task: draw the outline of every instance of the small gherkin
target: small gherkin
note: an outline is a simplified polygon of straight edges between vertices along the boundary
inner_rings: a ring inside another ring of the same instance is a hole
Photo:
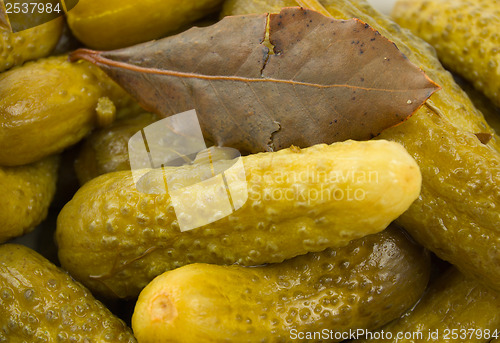
[[[388,129],[381,134],[380,138],[400,142],[417,161],[422,171],[422,191],[419,197],[405,213],[397,220],[415,239],[442,259],[454,264],[465,274],[475,276],[481,282],[500,291],[500,231],[500,172],[500,138],[487,123],[482,113],[475,108],[471,101],[440,63],[432,46],[379,13],[365,0],[307,0],[312,8],[327,12],[336,19],[358,18],[367,23],[393,42],[412,62],[424,70],[428,76],[442,87],[414,115],[401,125]],[[253,13],[279,12],[282,7],[295,6],[306,1],[288,0],[227,0],[224,4],[222,15],[233,15]],[[491,134],[491,139],[485,144],[478,138],[477,134]]]
[[[131,137],[137,132],[159,119],[156,115],[149,113],[143,113],[136,116],[129,117],[118,120],[110,126],[96,130],[89,136],[85,140],[75,162],[75,169],[78,179],[82,185],[94,178],[103,174],[117,171],[130,170],[130,165],[128,147],[128,143]]]
[[[58,173],[59,159],[57,156],[52,156],[28,165],[15,167],[6,167],[0,166],[0,194],[4,195],[0,197],[0,243],[19,236],[29,232],[43,220],[46,218],[49,208],[55,193]]]
[[[476,281],[466,277],[453,267],[452,267],[430,285],[427,291],[416,306],[400,318],[381,328],[387,337],[392,333],[392,339],[385,339],[384,343],[446,342],[452,343],[484,343],[499,335],[500,319],[500,293],[491,290],[483,286]],[[357,340],[352,343],[375,343],[381,341],[374,335],[365,339]],[[407,337],[403,339],[397,338],[398,333],[407,333]],[[494,339],[490,342],[499,342]]]
[[[20,65],[27,61],[47,56],[53,51],[56,46],[63,31],[64,23],[63,19],[59,18],[30,29],[14,33],[10,31],[10,28],[6,18],[3,14],[2,2],[0,0],[0,72],[4,71],[12,67]]]
[[[257,267],[221,266],[197,263],[188,265],[165,273],[153,280],[142,292],[138,300],[132,320],[133,331],[140,343],[203,343],[235,342],[244,343],[265,342],[269,343],[288,342],[338,342],[343,339],[338,334],[358,329],[372,330],[399,317],[420,298],[428,282],[430,262],[428,253],[420,246],[409,240],[404,232],[395,227],[391,227],[385,231],[356,240],[342,248],[307,254],[280,263]],[[331,330],[332,336],[305,335],[316,332],[330,335]]]
[[[131,0],[112,1],[90,0],[80,0],[77,6],[68,11],[73,1],[65,0],[61,2],[67,15],[68,25],[76,38],[89,47],[100,50],[107,50],[121,48],[163,37],[183,29],[191,23],[217,10],[223,0],[193,0],[189,1],[167,0],[143,0],[139,1]]]
[[[393,12],[393,16],[400,25],[410,30],[434,46],[440,59],[445,66],[472,82],[476,88],[488,96],[496,105],[500,107],[500,5],[497,0],[400,0],[396,5]]]
[[[420,193],[421,177],[417,164],[400,144],[380,140],[362,142],[350,141],[317,145],[304,149],[293,148],[241,157],[244,173],[227,171],[235,161],[225,158],[201,159],[195,163],[178,167],[139,170],[142,185],[147,185],[147,193],[139,190],[131,170],[102,175],[86,183],[65,206],[58,216],[56,236],[59,249],[58,254],[62,266],[94,292],[109,297],[131,298],[136,296],[152,279],[166,271],[196,262],[218,264],[239,264],[249,266],[280,262],[296,256],[333,247],[346,246],[351,240],[382,231],[406,210]],[[237,199],[241,207],[224,217],[220,217],[222,199],[226,199],[224,187],[217,183],[207,186],[204,180],[208,174],[213,181],[212,169],[216,175],[222,170],[228,177],[228,185],[236,192],[244,190],[249,197]],[[166,193],[156,192],[164,183],[165,178],[178,189]],[[188,230],[180,231],[182,221],[193,224]]]
[[[70,63],[65,56],[50,57],[27,63],[22,66],[0,73],[0,147],[0,165],[9,166],[17,166],[32,163],[50,155],[58,153],[81,140],[94,128],[100,115],[96,109],[100,98],[107,97],[115,104],[118,110],[131,107],[134,103],[130,96],[99,69],[87,63]]]
[[[85,288],[74,281],[71,277],[34,251],[24,246],[12,244],[0,245],[0,342],[20,343],[25,342],[53,342],[132,343],[136,342],[130,330],[120,319],[116,317]]]

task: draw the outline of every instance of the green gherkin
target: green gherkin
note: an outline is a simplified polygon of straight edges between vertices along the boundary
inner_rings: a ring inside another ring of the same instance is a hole
[[[27,30],[14,33],[10,31],[10,25],[5,13],[5,9],[1,0],[0,3],[0,72],[15,66],[22,65],[24,62],[47,56],[53,51],[57,44],[63,31],[64,22],[63,18],[59,18]]]
[[[249,266],[280,262],[299,255],[347,245],[351,240],[382,231],[395,219],[401,215],[419,195],[421,183],[420,169],[400,144],[381,140],[363,142],[347,141],[330,145],[322,144],[303,149],[293,148],[241,157],[241,169],[225,171],[228,182],[234,195],[243,190],[248,198],[236,198],[238,209],[224,217],[219,216],[221,200],[227,199],[224,188],[220,183],[209,184],[201,182],[208,176],[213,180],[217,180],[213,175],[229,169],[235,163],[221,154],[220,161],[213,154],[211,159],[200,157],[195,163],[178,167],[139,171],[144,177],[138,182],[154,192],[164,186],[166,177],[174,187],[181,187],[177,194],[170,188],[168,193],[150,194],[138,190],[132,171],[123,171],[102,175],[85,184],[66,205],[58,216],[56,236],[59,249],[58,254],[62,266],[94,292],[110,297],[134,298],[153,279],[164,272],[190,263],[237,264]],[[190,227],[181,232],[183,221]]]
[[[32,163],[50,155],[58,153],[79,141],[93,129],[102,115],[96,109],[99,99],[108,97],[119,110],[131,107],[134,103],[128,94],[96,67],[87,63],[70,63],[65,56],[57,56],[26,63],[22,66],[0,73],[0,148],[0,165],[17,166]]]
[[[56,184],[59,161],[58,157],[52,156],[32,164],[18,167],[0,167],[0,205],[0,242],[28,233],[46,217],[56,189]]]
[[[400,25],[408,29],[434,46],[442,63],[456,73],[461,75],[473,83],[475,87],[489,97],[496,105],[500,107],[500,7],[497,0],[400,0],[396,5],[393,11],[393,16]]]
[[[133,315],[132,324],[137,340],[142,343],[194,343],[237,342],[242,343],[265,342],[292,342],[294,333],[317,332],[324,330],[336,332],[347,332],[351,329],[374,329],[397,318],[420,298],[428,282],[430,265],[429,256],[424,249],[411,241],[399,229],[392,227],[382,232],[353,241],[346,247],[308,254],[276,264],[251,268],[239,266],[222,266],[203,264],[191,264],[163,274],[151,282],[140,295]],[[317,342],[321,339],[301,339],[297,337],[296,342]],[[341,340],[332,339],[328,342],[337,342]]]
[[[409,31],[401,29],[398,25],[376,11],[365,0],[309,0],[308,2],[325,8],[334,18],[345,19],[355,17],[365,21],[394,43],[412,62],[423,69],[431,79],[444,88],[436,93],[406,122],[382,133],[381,138],[400,142],[417,161],[421,169],[423,181],[421,195],[398,220],[412,236],[443,259],[455,264],[464,273],[475,276],[482,282],[500,291],[500,184],[500,140],[470,100],[440,63],[432,47]],[[288,0],[227,0],[222,15],[277,12],[284,6],[297,6],[300,1]],[[475,133],[492,133],[492,139],[485,145],[480,142]]]
[[[134,134],[150,124],[154,123],[158,119],[156,115],[148,113],[144,113],[139,115],[122,119],[117,121],[109,127],[99,129],[93,132],[90,136],[86,138],[78,157],[75,161],[75,170],[80,183],[83,184],[100,175],[112,172],[126,170],[130,170],[130,165],[128,149],[128,144],[129,140]]]
[[[0,245],[0,342],[20,343],[25,342],[86,342],[99,343],[112,342],[117,343],[121,342],[132,343],[136,341],[128,327],[93,297],[89,291],[81,285],[77,283],[68,275],[37,253],[26,247],[12,244]]]
[[[484,343],[489,342],[491,338],[500,334],[497,330],[500,326],[500,294],[485,287],[474,280],[466,277],[453,267],[437,280],[433,282],[416,307],[412,309],[400,318],[381,328],[387,334],[392,334],[392,339],[385,339],[383,343],[415,343],[420,342],[457,343]],[[352,343],[372,343],[381,342],[375,335],[366,339],[357,340]],[[396,339],[399,332],[414,336],[403,339]]]
[[[474,88],[473,85],[464,79],[456,75],[455,76],[455,80],[466,93],[474,104],[483,114],[488,123],[495,131],[498,135],[500,132],[500,107],[495,106],[484,94]]]

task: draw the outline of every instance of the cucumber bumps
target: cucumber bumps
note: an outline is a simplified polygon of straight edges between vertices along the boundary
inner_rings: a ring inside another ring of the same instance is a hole
[[[410,206],[420,193],[421,177],[416,163],[399,144],[385,141],[348,142],[318,145],[302,150],[295,148],[243,157],[249,198],[244,205],[229,216],[190,231],[181,232],[176,217],[170,196],[166,194],[147,194],[138,192],[130,170],[103,175],[85,184],[59,214],[56,234],[62,266],[91,289],[108,296],[133,297],[155,277],[165,271],[196,262],[251,265],[279,262],[298,255],[346,245],[351,240],[381,231]],[[190,172],[195,178],[208,170],[202,164],[168,169],[167,174],[177,176],[179,183]],[[184,192],[188,195],[187,203],[199,202],[202,206],[207,200],[203,188]],[[227,161],[221,160],[213,164],[216,170]]]
[[[90,292],[82,286],[74,281],[71,277],[37,253],[30,249],[19,245],[8,244],[0,246],[0,342],[20,343],[25,342],[83,342],[102,343],[106,342],[125,343],[135,343],[135,339],[130,331],[121,320],[117,318],[98,301],[94,299]]]
[[[28,164],[39,160],[49,155],[55,154],[76,143],[91,131],[97,122],[98,116],[96,110],[99,98],[108,97],[115,103],[117,108],[125,107],[133,103],[131,98],[99,69],[87,63],[70,63],[65,55],[31,62],[0,74],[0,165],[13,166]]]
[[[29,165],[16,167],[0,167],[0,192],[3,196],[0,197],[0,242],[22,235],[30,231],[42,221],[47,215],[49,207],[55,193],[59,161],[59,157],[51,156],[40,161]]]
[[[16,33],[12,33],[6,18],[2,1],[0,4],[0,73],[14,66],[20,65],[27,61],[32,60],[49,55],[57,45],[63,31],[64,20],[59,18],[27,30],[21,31]]]
[[[143,113],[135,116],[124,118],[115,122],[111,126],[94,131],[90,136],[86,138],[79,154],[75,162],[75,170],[80,183],[83,184],[92,179],[100,175],[116,171],[126,170],[130,170],[130,166],[128,146],[129,139],[138,131],[158,120],[156,115],[148,113]]]
[[[467,278],[453,267],[432,283],[429,288],[416,307],[409,311],[405,315],[382,328],[385,333],[385,338],[392,334],[392,339],[385,339],[383,343],[414,343],[418,342],[457,343],[488,343],[492,337],[498,337],[500,324],[500,294],[485,287],[473,279]],[[381,341],[374,335],[366,339],[353,341],[357,343],[376,343]],[[404,333],[408,336],[403,339],[397,339],[398,333]]]
[[[341,19],[358,18],[369,24],[390,40],[415,64],[422,68],[430,78],[442,86],[412,117],[402,124],[384,131],[379,138],[400,142],[417,161],[422,171],[422,194],[398,220],[398,224],[402,225],[415,239],[442,259],[449,261],[466,274],[476,276],[480,282],[500,291],[500,192],[500,139],[488,125],[482,115],[439,62],[432,47],[375,10],[364,0],[322,0],[319,1],[334,18]],[[297,6],[296,0],[227,0],[224,5],[223,15],[231,15],[253,13],[278,12],[282,6]],[[492,139],[485,145],[477,138],[476,133],[492,133]]]
[[[429,257],[423,248],[409,241],[403,232],[396,228],[391,228],[382,232],[352,242],[346,247],[300,256],[282,263],[252,268],[237,266],[219,266],[204,264],[192,264],[163,274],[151,282],[140,294],[132,320],[134,333],[140,343],[255,342],[322,342],[318,337],[307,339],[299,334],[318,332],[346,333],[350,329],[374,329],[398,317],[419,299],[427,284],[430,264]],[[332,336],[322,341],[339,342],[343,338]]]
[[[393,16],[397,22],[428,42],[435,47],[439,57],[445,66],[464,77],[473,83],[475,87],[489,97],[496,105],[500,107],[500,8],[498,0],[401,0],[395,5]]]

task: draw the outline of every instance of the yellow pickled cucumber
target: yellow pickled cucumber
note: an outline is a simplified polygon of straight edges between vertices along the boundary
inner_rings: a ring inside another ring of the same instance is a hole
[[[19,236],[29,232],[43,220],[47,215],[48,209],[55,192],[59,159],[56,157],[48,157],[48,158],[30,165],[17,167],[0,167],[0,207],[0,242]]]
[[[152,281],[140,294],[132,319],[134,333],[140,343],[255,342],[340,342],[334,337],[350,330],[376,328],[397,318],[420,298],[428,282],[430,262],[425,250],[413,243],[397,228],[390,228],[382,232],[353,241],[346,247],[307,254],[281,263],[252,268],[239,266],[220,266],[205,264],[191,264],[163,274]],[[307,338],[306,334],[316,332],[332,335],[331,339]]]
[[[112,126],[97,130],[87,137],[75,162],[75,170],[79,180],[82,185],[88,181],[100,175],[112,172],[124,170],[130,170],[130,165],[128,149],[128,143],[130,138],[137,132],[159,119],[156,115],[148,113],[144,113],[137,116],[123,119],[115,122]]]
[[[176,213],[169,194],[145,194],[137,190],[130,170],[103,175],[86,183],[63,209],[58,218],[56,237],[62,266],[91,289],[108,296],[133,297],[152,279],[165,271],[195,262],[252,265],[277,262],[309,252],[346,245],[350,240],[380,231],[407,209],[419,195],[421,178],[419,169],[415,162],[399,144],[385,141],[348,142],[318,145],[302,150],[294,148],[242,157],[246,179],[231,186],[233,190],[246,185],[249,196],[244,205],[229,216],[190,231],[180,232],[179,219],[189,215],[185,212]],[[165,172],[174,184],[184,184],[190,173],[196,181],[212,166],[196,165],[172,167]],[[185,204],[195,204],[200,208],[209,209],[218,202],[205,194],[208,188],[199,187],[191,188],[187,187],[182,190]],[[194,220],[212,218],[201,211],[192,216]],[[215,170],[222,169],[227,161],[222,160],[212,164]],[[164,176],[160,170],[157,175],[162,182]]]
[[[2,0],[0,0],[0,72],[8,69],[14,66],[20,65],[27,61],[47,56],[51,53],[56,46],[63,31],[64,21],[61,17],[33,28],[15,33],[11,32],[9,22],[5,14],[5,8]]]
[[[94,343],[121,342],[132,343],[136,341],[131,332],[122,321],[113,315],[105,306],[95,299],[90,292],[64,272],[33,250],[20,245],[8,244],[0,246],[0,341],[13,343],[34,342],[90,342]]]
[[[128,105],[133,101],[124,91],[106,76],[99,68],[85,62],[69,63],[66,56],[52,57],[29,63],[0,74],[0,165],[16,166],[30,163],[52,154],[57,153],[74,144],[88,134],[95,124],[97,115],[96,109],[99,98],[107,96],[119,107]]]
[[[455,77],[455,79],[460,86],[467,94],[478,110],[482,112],[486,120],[490,126],[494,129],[497,134],[500,134],[500,107],[495,106],[484,94],[477,90],[467,81],[459,77]]]
[[[393,16],[400,25],[408,29],[434,46],[440,59],[446,67],[465,78],[473,83],[475,87],[489,97],[496,105],[500,107],[500,6],[497,0],[398,0],[393,11]]]
[[[492,337],[500,335],[497,329],[500,325],[500,294],[482,285],[475,280],[466,277],[454,268],[452,268],[430,285],[429,289],[416,306],[398,320],[392,322],[381,329],[387,334],[392,335],[392,339],[387,338],[383,340],[384,343],[414,343],[418,342],[459,343],[485,343],[490,341]],[[353,341],[353,343],[374,343],[382,341],[375,335],[374,334],[363,339]],[[402,337],[398,339],[398,333]]]
[[[400,142],[414,156],[422,170],[422,194],[398,220],[413,237],[440,257],[458,266],[461,271],[467,274],[477,276],[478,280],[500,291],[500,193],[500,140],[464,92],[455,82],[450,73],[444,70],[431,46],[376,11],[364,0],[308,0],[313,4],[324,6],[333,17],[340,19],[358,18],[366,22],[395,43],[408,58],[426,72],[428,76],[444,88],[429,99],[425,105],[408,120],[400,125],[385,131],[380,138]],[[293,6],[299,3],[293,0],[269,0],[265,2],[254,0],[228,0],[223,10],[223,15],[272,12],[279,12],[282,6]],[[492,140],[486,145],[481,144],[475,133],[492,133]]]
[[[87,46],[95,49],[106,50],[121,48],[162,37],[174,32],[195,21],[217,10],[223,0],[185,0],[180,2],[173,0],[144,0],[140,1],[126,0],[109,0],[105,1],[95,0],[79,0],[78,4],[71,10],[67,14],[68,23],[74,35]]]
[[[425,106],[419,115],[413,117],[405,124],[383,133],[381,137],[397,141],[404,145],[408,151],[419,163],[423,178],[422,192],[419,199],[396,221],[410,232],[415,239],[442,258],[456,265],[469,275],[475,276],[480,280],[497,289],[500,287],[500,241],[500,211],[500,156],[492,154],[488,156],[488,147],[484,145],[473,135],[464,133],[430,110]],[[430,129],[422,130],[423,126]]]

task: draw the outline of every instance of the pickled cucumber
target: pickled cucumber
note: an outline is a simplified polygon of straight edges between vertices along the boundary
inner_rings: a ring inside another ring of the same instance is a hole
[[[413,243],[397,228],[391,228],[380,233],[351,242],[348,246],[300,256],[282,263],[252,268],[237,266],[220,266],[204,264],[192,264],[163,274],[152,281],[140,294],[132,320],[133,331],[140,343],[178,342],[182,343],[209,342],[287,342],[293,341],[304,342],[338,342],[343,339],[300,339],[299,333],[330,331],[339,334],[350,329],[372,329],[396,319],[419,299],[427,284],[429,275],[429,257],[423,248]]]
[[[195,21],[217,10],[223,0],[186,0],[181,2],[173,0],[144,0],[140,1],[126,0],[101,1],[97,0],[79,0],[78,4],[67,14],[68,23],[74,35],[87,46],[94,49],[107,50],[120,48],[159,38],[174,32]],[[63,4],[69,1],[65,0]]]
[[[59,18],[27,30],[22,31],[15,33],[11,32],[9,23],[7,17],[1,15],[6,13],[3,5],[3,1],[0,0],[0,72],[4,71],[14,66],[20,65],[27,61],[47,56],[51,53],[56,46],[62,33],[64,22],[62,18]]]
[[[479,91],[474,88],[471,83],[462,78],[455,75],[455,79],[459,85],[467,94],[477,109],[481,111],[489,125],[493,128],[498,135],[500,132],[500,107],[495,106],[486,96]]]
[[[98,68],[83,62],[69,63],[66,56],[52,57],[29,63],[0,74],[0,165],[13,166],[27,164],[41,159],[46,156],[57,153],[74,144],[90,132],[96,121],[96,108],[99,97],[107,96],[119,107],[126,107],[133,101],[122,89],[113,82]]]
[[[398,220],[413,237],[440,257],[458,266],[461,271],[500,291],[500,189],[500,140],[460,87],[454,81],[450,73],[443,69],[432,47],[377,12],[363,0],[320,0],[321,4],[336,18],[345,19],[356,17],[366,22],[395,43],[408,58],[426,72],[428,76],[444,88],[429,99],[425,105],[403,124],[385,131],[380,138],[401,142],[415,158],[422,170],[423,181],[421,195]],[[282,6],[293,6],[298,4],[292,0],[269,0],[265,2],[254,0],[228,0],[224,6],[223,15],[271,12],[278,12]],[[492,138],[487,145],[481,144],[475,133],[491,133]]]
[[[384,343],[403,343],[432,342],[447,343],[451,342],[484,343],[489,342],[496,330],[500,325],[500,294],[485,287],[475,280],[466,277],[453,267],[433,283],[415,308],[411,310],[399,319],[383,327],[382,330],[387,333],[392,333],[393,339],[385,339]],[[354,343],[370,343],[381,342],[375,336],[371,337],[367,336],[367,339],[355,340]],[[398,333],[406,333],[408,338],[396,339]]]
[[[136,342],[129,328],[92,296],[90,292],[81,285],[77,283],[68,275],[37,253],[26,247],[12,244],[0,245],[0,341],[13,343],[30,342],[93,342],[97,343],[112,342]]]
[[[130,165],[128,149],[128,141],[134,134],[159,119],[156,115],[148,113],[144,113],[137,116],[122,119],[116,122],[110,127],[97,130],[87,137],[75,162],[75,170],[79,180],[82,185],[88,181],[100,175],[112,172],[126,170],[130,170]]]
[[[43,220],[47,215],[48,209],[55,192],[59,159],[56,157],[49,157],[41,161],[30,165],[17,167],[0,167],[0,205],[0,242],[19,236],[29,232]]]
[[[400,0],[396,4],[393,11],[393,17],[401,26],[409,29],[435,47],[439,57],[443,64],[451,70],[461,75],[474,84],[476,88],[488,96],[496,105],[500,107],[500,7],[497,0]]]
[[[211,214],[204,213],[218,204],[203,187],[181,189],[186,205],[196,204],[200,212],[181,212],[176,215],[172,199],[169,194],[146,194],[138,191],[130,171],[105,174],[85,184],[62,210],[58,218],[56,237],[62,266],[94,291],[112,297],[134,297],[152,279],[165,271],[195,262],[252,265],[278,262],[302,254],[345,245],[351,240],[380,231],[407,209],[420,193],[420,172],[415,162],[399,144],[385,141],[347,142],[328,145],[318,145],[302,150],[294,148],[242,157],[247,180],[230,184],[234,191],[246,185],[249,197],[241,208],[227,217],[211,222]],[[163,182],[164,177],[173,178],[173,184],[185,184],[191,177],[198,182],[208,170],[224,170],[228,161],[221,160],[209,165],[192,165],[171,168],[153,175]],[[187,217],[196,220],[204,220],[208,224],[190,231],[180,232],[179,219]]]

